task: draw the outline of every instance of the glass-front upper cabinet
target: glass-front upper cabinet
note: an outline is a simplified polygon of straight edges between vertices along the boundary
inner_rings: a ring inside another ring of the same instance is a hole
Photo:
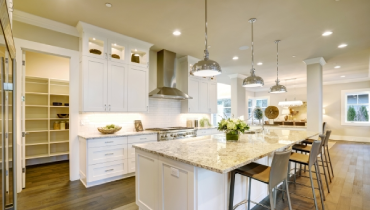
[[[133,64],[139,64],[147,66],[149,61],[149,54],[148,50],[145,50],[141,48],[135,48],[134,46],[130,46],[131,49],[130,54],[130,63]]]
[[[108,56],[110,61],[124,63],[122,62],[127,62],[126,54],[125,52],[127,49],[127,42],[121,40],[109,39],[108,40],[108,49],[109,51]]]
[[[85,34],[85,39],[82,40],[83,46],[82,48],[84,56],[85,55],[97,58],[106,59],[107,59],[108,55],[107,48],[107,40],[106,38],[91,34]]]

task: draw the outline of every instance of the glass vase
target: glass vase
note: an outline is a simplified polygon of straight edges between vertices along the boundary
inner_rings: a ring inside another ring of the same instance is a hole
[[[228,132],[230,133],[226,133],[226,140],[229,141],[235,141],[239,140],[239,133],[237,132],[238,133],[232,132]]]

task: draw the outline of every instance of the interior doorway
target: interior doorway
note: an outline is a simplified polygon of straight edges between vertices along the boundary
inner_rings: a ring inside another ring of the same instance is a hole
[[[32,166],[34,168],[42,164],[69,160],[69,142],[70,144],[69,133],[70,110],[69,101],[69,86],[70,60],[69,58],[32,51],[23,50],[22,53],[22,109],[21,113],[22,125],[22,143],[21,147],[22,177],[22,188],[27,188],[27,179],[26,181],[27,166]]]

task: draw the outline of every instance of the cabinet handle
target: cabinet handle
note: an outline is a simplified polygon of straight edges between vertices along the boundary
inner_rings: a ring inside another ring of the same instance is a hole
[[[107,53],[105,53],[105,59],[107,59]]]
[[[111,54],[109,54],[109,60],[112,60]]]
[[[106,104],[104,105],[105,107],[105,112],[106,110]]]
[[[104,155],[106,156],[115,154],[113,153],[108,153],[106,154]]]
[[[113,143],[113,141],[107,141],[104,143]]]
[[[140,140],[144,140],[148,138],[146,138],[140,138]]]
[[[109,103],[109,111],[111,111],[111,105]]]
[[[105,172],[113,171],[115,169],[107,169],[109,170],[105,170]]]

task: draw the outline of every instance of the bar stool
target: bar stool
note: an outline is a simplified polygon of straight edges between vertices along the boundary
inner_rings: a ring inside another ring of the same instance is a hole
[[[292,151],[287,151],[283,152],[275,152],[273,158],[272,162],[271,167],[263,165],[256,163],[252,163],[234,170],[231,173],[230,193],[229,202],[229,210],[235,209],[241,205],[248,203],[248,210],[250,210],[250,202],[270,209],[276,209],[276,190],[279,183],[284,182],[283,184],[286,186],[286,190],[288,199],[289,210],[291,210],[291,203],[290,199],[288,186],[287,181],[287,171],[289,163],[289,158]],[[264,205],[253,201],[251,201],[251,183],[252,179],[268,184],[269,195],[270,199],[270,207]],[[233,206],[235,177],[236,174],[249,177],[249,182],[248,199],[244,200]]]
[[[320,170],[318,165],[317,158],[319,154],[323,144],[321,143],[324,141],[325,137],[324,135],[320,135],[321,141],[317,141],[313,142],[311,150],[309,155],[301,154],[292,152],[289,161],[307,166],[308,166],[309,175],[311,186],[306,185],[304,184],[298,183],[294,180],[294,184],[303,185],[301,186],[311,187],[312,189],[313,198],[308,197],[294,193],[291,193],[306,198],[313,199],[315,204],[315,209],[318,210],[318,207],[315,193],[315,189],[319,190],[322,206],[322,210],[324,210],[325,209],[324,204],[324,194],[322,190],[322,185],[320,175]],[[315,188],[314,185],[312,174],[312,166],[316,167],[315,168],[316,178],[318,184],[318,188]],[[288,176],[289,177],[290,175],[290,165],[289,163]]]
[[[322,143],[324,145],[322,145],[324,149],[320,151],[320,157],[319,162],[320,160],[322,165],[318,165],[323,167],[323,175],[325,176],[325,180],[328,191],[328,193],[330,193],[330,189],[329,187],[327,175],[328,176],[331,183],[331,178],[329,170],[328,161],[325,150],[325,145],[328,145],[328,141],[331,134],[331,130],[327,130],[326,133],[325,138]],[[295,144],[292,149],[298,151],[306,153],[310,153],[311,149],[311,146],[299,144]],[[326,172],[327,169],[327,174]],[[326,162],[326,166],[325,164]]]

